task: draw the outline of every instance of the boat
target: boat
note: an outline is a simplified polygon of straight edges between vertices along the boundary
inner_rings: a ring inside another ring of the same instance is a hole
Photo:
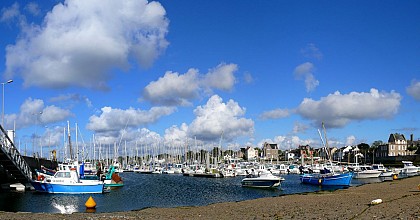
[[[275,176],[269,172],[264,172],[266,173],[260,173],[257,175],[252,174],[248,174],[241,182],[242,187],[247,187],[266,188],[275,188],[280,186],[281,182],[285,180],[283,177]]]
[[[49,193],[72,194],[100,193],[104,193],[104,183],[101,181],[81,181],[77,172],[75,168],[70,170],[61,170],[56,172],[54,176],[46,178],[40,175],[37,180],[30,181],[32,185],[37,192]]]
[[[381,175],[380,173],[379,177],[391,177],[395,174],[392,170],[388,169],[382,164],[373,164],[372,167],[372,169],[381,171]]]
[[[116,171],[116,168],[112,165],[111,165],[108,171],[103,180],[105,187],[120,187],[124,186],[123,180],[122,179],[118,174]]]
[[[325,170],[325,169],[320,172],[321,173],[304,174],[300,176],[301,183],[314,185],[327,186],[349,186],[353,177],[353,172],[337,173],[333,173]]]
[[[372,166],[366,165],[357,165],[348,169],[354,169],[354,177],[352,178],[359,179],[374,178],[378,178],[382,173],[382,171],[373,169]]]
[[[328,142],[326,134],[326,130],[323,122],[322,125],[324,131],[325,143],[323,138],[319,129],[318,128],[318,132],[324,147],[328,154],[329,165],[332,169],[327,169],[328,165],[321,169],[319,173],[302,174],[300,177],[301,183],[314,185],[327,186],[349,186],[354,174],[351,170],[350,172],[336,173],[333,168],[331,160],[331,152],[329,152]]]
[[[418,167],[413,165],[413,162],[409,161],[402,161],[402,162],[404,166],[401,170],[400,172],[403,174],[415,174],[417,173],[419,169]]]

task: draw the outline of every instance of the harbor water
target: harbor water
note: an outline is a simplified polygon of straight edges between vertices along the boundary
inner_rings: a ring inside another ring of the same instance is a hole
[[[292,174],[283,176],[285,180],[279,189],[261,189],[241,187],[241,180],[245,177],[215,178],[203,178],[164,174],[160,175],[156,174],[142,174],[130,172],[131,173],[119,173],[126,185],[120,188],[112,189],[108,192],[103,194],[84,194],[80,195],[48,194],[39,193],[31,191],[23,192],[15,192],[9,191],[0,193],[0,211],[15,212],[71,213],[76,212],[86,212],[85,203],[91,195],[97,204],[96,212],[110,212],[138,210],[150,207],[202,206],[214,203],[240,201],[266,197],[274,197],[283,195],[318,191],[321,190],[334,190],[338,188],[321,188],[317,186],[301,184],[299,179],[299,175]],[[383,180],[379,178],[363,180],[353,179],[351,186],[374,182],[379,182]]]

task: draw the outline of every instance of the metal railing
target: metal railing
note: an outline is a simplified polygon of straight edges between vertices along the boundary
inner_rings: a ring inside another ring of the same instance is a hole
[[[14,144],[8,136],[7,133],[1,125],[0,124],[0,128],[2,133],[0,133],[1,142],[0,146],[1,150],[8,159],[12,162],[15,167],[19,170],[20,174],[24,176],[24,179],[20,178],[20,181],[25,181],[30,182],[32,178],[32,173],[31,169],[23,157],[16,148]]]

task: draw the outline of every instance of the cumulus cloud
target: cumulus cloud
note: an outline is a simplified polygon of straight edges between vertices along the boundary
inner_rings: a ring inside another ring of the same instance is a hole
[[[401,98],[400,94],[393,91],[389,93],[385,92],[380,92],[376,89],[372,88],[369,93],[361,92],[352,92],[348,94],[342,94],[338,91],[325,97],[323,97],[317,101],[309,98],[305,98],[298,107],[296,112],[305,118],[312,120],[315,125],[319,126],[323,121],[327,127],[342,127],[353,121],[369,120],[387,118],[391,118],[398,112],[400,104]]]
[[[209,88],[214,88],[226,91],[228,91],[232,89],[234,84],[235,84],[235,77],[233,73],[237,71],[238,68],[236,64],[229,64],[221,63],[223,64],[219,64],[216,68],[210,69],[208,73],[204,76],[203,85]]]
[[[144,88],[142,98],[154,104],[158,104],[168,106],[184,106],[191,105],[191,101],[199,97],[202,92],[212,93],[213,89],[218,89],[227,91],[232,89],[235,83],[236,79],[234,74],[238,68],[236,64],[230,64],[221,63],[217,67],[210,69],[208,73],[201,75],[197,69],[190,69],[184,74],[169,71],[165,73],[165,75],[157,80],[150,83]]]
[[[53,105],[45,106],[44,101],[40,99],[35,99],[29,98],[23,102],[20,108],[20,113],[16,114],[5,115],[5,120],[6,128],[11,128],[15,122],[18,129],[28,127],[34,125],[43,125],[62,121],[74,115],[68,110]]]
[[[223,133],[223,140],[230,141],[241,136],[252,135],[254,128],[254,121],[243,117],[245,113],[245,108],[240,107],[238,103],[230,99],[227,103],[222,103],[222,98],[217,95],[213,95],[204,106],[199,106],[193,111],[196,117],[189,126],[188,132],[191,137],[197,137],[197,139],[206,141],[209,140],[218,140]]]
[[[136,60],[142,67],[149,67],[166,48],[169,44],[165,38],[168,31],[169,20],[165,17],[166,12],[160,3],[143,0],[130,0],[124,1],[112,0],[72,1],[68,0],[63,3],[59,3],[46,15],[41,25],[32,25],[24,27],[21,36],[14,45],[7,45],[6,50],[6,76],[11,78],[18,75],[23,78],[25,86],[35,86],[53,88],[60,88],[72,86],[100,89],[107,89],[106,82],[111,78],[110,69],[119,68],[125,70],[129,67],[129,60]],[[10,9],[10,13],[3,13],[2,20],[17,16]]]
[[[319,81],[315,78],[313,74],[314,70],[314,66],[312,63],[308,62],[306,62],[296,67],[294,71],[294,74],[297,79],[303,79],[305,83],[305,85],[307,92],[311,92],[312,91],[319,85]]]
[[[285,109],[276,109],[268,111],[262,113],[260,116],[260,118],[264,120],[269,119],[275,119],[288,117],[290,114],[289,110]]]
[[[183,74],[176,73],[168,71],[165,75],[157,80],[150,83],[144,88],[143,93],[143,98],[150,101],[155,104],[162,104],[168,106],[182,106],[191,105],[190,100],[198,97],[199,82],[198,79],[198,71],[195,69],[189,69],[187,73]]]
[[[408,94],[418,101],[420,101],[420,81],[414,80],[412,80],[410,86],[407,87],[406,90]]]
[[[145,110],[130,108],[125,110],[121,109],[114,109],[110,107],[104,107],[101,109],[102,113],[98,116],[94,115],[89,118],[89,121],[86,128],[97,133],[109,132],[113,132],[115,137],[115,132],[119,132],[127,128],[135,128],[140,126],[144,126],[156,122],[160,118],[172,114],[175,110],[175,108],[169,107],[153,107],[149,110]]]
[[[186,123],[182,123],[180,127],[174,125],[169,128],[165,130],[164,138],[166,145],[171,146],[185,146],[186,144],[187,143],[191,141],[191,140],[188,136],[188,126]]]

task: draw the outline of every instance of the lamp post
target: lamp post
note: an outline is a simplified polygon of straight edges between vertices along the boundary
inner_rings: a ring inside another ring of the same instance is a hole
[[[9,80],[6,82],[1,83],[2,85],[2,125],[4,128],[4,85],[10,83],[14,82],[12,81],[14,80]]]

